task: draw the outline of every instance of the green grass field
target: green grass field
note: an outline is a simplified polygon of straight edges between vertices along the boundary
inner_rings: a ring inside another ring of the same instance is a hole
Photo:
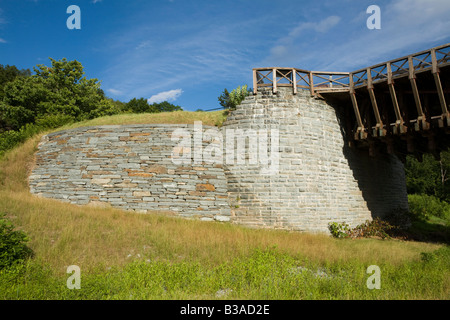
[[[37,135],[6,154],[0,161],[0,212],[4,212],[17,229],[25,232],[30,239],[28,244],[35,256],[24,263],[0,271],[0,299],[282,299],[450,299],[450,250],[448,245],[428,242],[372,239],[336,239],[324,234],[312,234],[274,230],[257,230],[227,223],[195,221],[166,216],[162,213],[141,214],[111,209],[72,205],[31,195],[28,190],[27,177],[32,167],[34,154],[41,135]],[[199,119],[205,124],[220,125],[226,117],[220,112],[177,112],[169,114],[146,114],[105,117],[65,127],[117,124],[146,123],[191,123]],[[67,273],[67,267],[73,265],[80,267],[81,289],[68,289],[67,280],[72,275]],[[380,268],[380,289],[368,289],[367,282],[370,276],[366,269],[373,264]]]

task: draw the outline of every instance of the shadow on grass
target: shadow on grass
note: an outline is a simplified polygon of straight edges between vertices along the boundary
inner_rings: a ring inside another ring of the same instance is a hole
[[[444,220],[438,219],[426,221],[418,220],[412,220],[410,228],[404,229],[396,228],[390,231],[390,236],[394,238],[398,238],[403,240],[407,240],[425,242],[443,243],[444,244],[450,245],[450,225],[446,224]]]

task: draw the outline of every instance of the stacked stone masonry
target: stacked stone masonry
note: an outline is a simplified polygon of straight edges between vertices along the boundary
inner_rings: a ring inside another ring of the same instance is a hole
[[[349,148],[341,124],[343,106],[333,106],[302,91],[294,95],[291,88],[279,88],[276,95],[271,90],[259,89],[258,94],[247,97],[229,116],[220,130],[202,125],[202,130],[216,130],[223,148],[223,157],[214,162],[209,161],[195,162],[195,143],[193,138],[188,163],[176,164],[173,158],[174,150],[181,153],[179,142],[171,138],[175,130],[183,130],[195,138],[195,125],[137,125],[86,127],[53,133],[43,137],[36,155],[36,164],[29,178],[31,193],[76,204],[106,205],[143,212],[154,210],[167,211],[181,217],[228,221],[259,228],[275,228],[313,232],[327,232],[329,222],[344,222],[354,226],[377,216],[382,216],[397,208],[407,208],[407,197],[403,165],[395,156],[383,155],[372,158],[364,151]],[[213,142],[203,137],[200,143],[204,151]],[[244,147],[235,138],[249,136]]]
[[[276,174],[268,175],[260,175],[260,167],[230,165],[226,166],[226,171],[231,207],[235,221],[249,226],[298,230],[312,232],[327,232],[329,222],[347,223],[353,227],[377,216],[381,217],[399,208],[408,208],[407,196],[403,164],[395,156],[381,155],[375,158],[369,157],[367,150],[350,149],[341,125],[343,108],[352,106],[332,106],[325,101],[311,96],[308,91],[301,91],[294,95],[291,88],[279,88],[277,93],[273,94],[271,89],[259,88],[257,95],[247,97],[227,119],[224,128],[237,128],[256,131],[261,130],[278,130],[279,148],[278,170]]]
[[[177,139],[171,139],[175,130],[182,130],[190,134],[192,130],[192,125],[155,125],[141,125],[85,127],[54,133],[43,137],[36,155],[36,164],[29,181],[31,192],[46,197],[81,205],[87,204],[101,206],[111,206],[116,208],[144,212],[155,210],[186,217],[197,217],[206,220],[229,220],[230,212],[228,201],[226,179],[221,165],[204,163],[196,165],[192,162],[177,164],[172,161],[172,156],[178,145]]]

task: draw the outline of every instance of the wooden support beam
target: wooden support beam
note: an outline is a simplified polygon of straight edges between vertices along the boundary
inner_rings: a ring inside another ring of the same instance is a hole
[[[430,125],[426,122],[426,118],[421,104],[418,88],[417,87],[416,78],[413,61],[412,56],[408,56],[409,68],[409,78],[411,85],[418,116],[417,121],[415,125],[415,130],[418,131],[422,129],[423,130],[428,130]]]
[[[367,70],[367,89],[369,93],[370,99],[374,113],[376,121],[377,122],[375,127],[376,127],[373,131],[373,136],[385,136],[386,132],[386,131],[383,127],[383,123],[380,114],[375,95],[374,90],[374,88],[371,74],[371,70],[369,67]]]
[[[407,107],[405,103],[404,91],[400,90],[402,91],[396,93],[398,103],[401,115],[405,125],[408,129],[409,131],[410,118],[408,112]]]
[[[367,132],[366,134],[365,129],[362,123],[361,117],[358,106],[355,91],[353,79],[353,75],[351,73],[349,76],[349,83],[350,89],[349,91],[357,123],[357,130],[354,136],[355,140],[364,139],[367,137]]]
[[[450,114],[447,108],[447,107],[444,94],[442,87],[441,80],[440,82],[439,69],[437,63],[436,53],[435,49],[431,49],[432,67],[432,73],[434,78],[437,91],[439,98],[441,108],[442,112],[442,117],[439,121],[439,127],[444,127],[445,123],[446,120],[450,125]]]
[[[315,94],[314,87],[313,78],[313,74],[310,70],[309,75],[310,92],[311,96],[314,96]]]
[[[388,78],[387,81],[392,102],[393,105],[396,118],[396,122],[394,128],[394,134],[402,134],[406,133],[407,129],[408,128],[404,125],[404,121],[403,118],[401,114],[399,105],[395,89],[392,75],[392,71],[390,62],[388,62],[387,65],[387,74]]]
[[[278,69],[274,68],[272,70],[272,79],[273,83],[272,84],[273,94],[276,94],[277,92],[277,70]]]
[[[293,92],[295,96],[297,93],[297,85],[296,74],[296,70],[294,69],[292,69],[292,74],[293,88]]]
[[[253,71],[253,94],[256,95],[257,93],[257,88],[258,84],[257,77],[257,72],[254,68]]]

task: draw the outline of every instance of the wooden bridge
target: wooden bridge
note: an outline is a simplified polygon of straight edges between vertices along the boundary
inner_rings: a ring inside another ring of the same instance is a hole
[[[326,72],[310,71],[293,68],[253,68],[253,89],[255,95],[259,87],[271,87],[275,94],[279,87],[292,87],[294,95],[300,90],[309,90],[311,95],[327,100],[331,103],[345,106],[345,127],[351,147],[367,147],[370,154],[374,156],[380,151],[398,155],[403,161],[407,154],[413,154],[420,160],[424,153],[432,153],[438,159],[441,151],[450,148],[450,108],[447,103],[450,99],[450,43],[440,46],[352,72]]]

